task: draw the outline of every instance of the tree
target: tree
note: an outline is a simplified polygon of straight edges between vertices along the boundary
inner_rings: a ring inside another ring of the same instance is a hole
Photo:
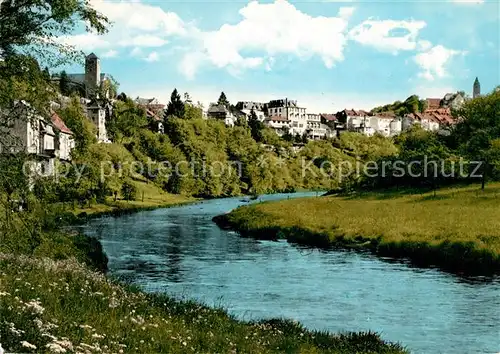
[[[96,128],[92,123],[85,115],[81,104],[77,96],[73,96],[68,106],[58,112],[61,117],[69,129],[72,130],[75,142],[75,149],[77,154],[85,154],[87,151],[90,145],[96,142]]]
[[[203,118],[203,114],[202,109],[201,109],[190,104],[186,104],[185,107],[185,111],[184,118],[187,119],[201,119]]]
[[[257,116],[253,108],[252,107],[250,114],[250,116],[248,120],[248,126],[250,127],[251,133],[253,139],[258,142],[262,142],[263,140],[263,129],[266,129],[265,128],[264,124],[260,121],[259,121]]]
[[[224,92],[221,92],[221,93],[218,100],[217,104],[222,105],[223,105],[227,108],[231,107],[230,106],[230,104]]]
[[[99,34],[107,32],[108,19],[89,5],[89,1],[81,0],[2,0],[0,8],[0,58],[29,51],[42,60],[50,60],[60,64],[70,58],[75,58],[79,53],[69,46],[56,41],[56,37],[71,34],[80,21],[85,23],[88,31],[93,31]]]
[[[490,158],[493,141],[500,136],[500,91],[496,91],[487,95],[481,96],[466,102],[461,108],[453,113],[459,121],[453,131],[459,150],[472,161],[481,162],[483,169],[482,188],[484,189],[490,165]]]
[[[66,72],[66,71],[63,70],[60,74],[59,83],[59,87],[60,93],[64,96],[70,96],[71,92],[70,91],[70,84],[68,76]]]
[[[181,99],[181,97],[177,90],[178,89],[174,89],[171,95],[171,98],[169,103],[165,112],[165,117],[168,118],[172,116],[179,118],[184,118],[185,110],[185,106]]]
[[[184,95],[184,100],[185,104],[192,104],[192,101],[190,96],[188,92],[185,92]]]
[[[43,75],[46,81],[50,83],[51,79],[51,75],[48,67],[46,66],[43,72]]]
[[[108,121],[106,126],[109,136],[115,141],[119,141],[123,137],[134,137],[144,128],[148,125],[148,122],[145,110],[139,107],[129,98],[124,101],[117,101],[110,120]]]

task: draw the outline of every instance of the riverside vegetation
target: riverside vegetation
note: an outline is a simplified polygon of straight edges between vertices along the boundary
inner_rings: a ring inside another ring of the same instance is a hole
[[[58,112],[75,135],[76,147],[72,153],[72,162],[84,173],[78,178],[74,169],[57,180],[43,178],[37,179],[33,190],[29,188],[29,181],[22,171],[23,163],[33,157],[4,153],[0,157],[0,345],[8,352],[45,352],[49,353],[90,352],[120,353],[197,352],[265,352],[401,353],[406,351],[400,345],[385,342],[375,333],[348,333],[339,335],[305,330],[297,323],[285,320],[274,320],[252,323],[237,321],[221,309],[213,309],[190,302],[181,302],[160,294],[146,294],[135,288],[111,280],[103,274],[107,267],[107,259],[98,240],[61,229],[64,225],[78,220],[75,215],[131,210],[193,201],[195,197],[208,197],[332,186],[329,178],[299,178],[299,158],[294,154],[289,142],[283,141],[255,121],[227,129],[221,122],[201,120],[201,111],[190,104],[171,106],[168,121],[164,135],[151,132],[146,114],[122,93],[115,105],[114,115],[106,122],[114,144],[96,144],[95,127],[84,115],[76,91],[70,103]],[[16,103],[23,100],[38,114],[49,120],[51,100],[57,100],[58,93],[67,94],[67,85],[54,86],[48,70],[39,69],[42,63],[52,68],[83,55],[56,41],[57,36],[71,33],[80,19],[98,34],[106,32],[108,21],[85,1],[46,1],[30,0],[19,2],[7,0],[0,7],[0,23],[16,23],[20,26],[0,26],[0,143],[4,146],[12,145],[14,138],[8,132],[12,121],[24,118],[16,113]],[[212,161],[241,160],[245,165],[242,176],[227,173],[221,177],[214,176],[178,178],[174,175],[158,178],[137,170],[124,169],[122,174],[116,173],[101,180],[100,162],[111,161],[114,168],[133,162],[197,160]],[[328,142],[309,143],[302,153],[314,156],[318,151],[340,160],[344,154]],[[270,169],[257,164],[262,153],[272,161],[285,158],[286,169]],[[392,150],[392,143],[378,137],[365,141]],[[22,212],[15,207],[21,201],[24,206]]]

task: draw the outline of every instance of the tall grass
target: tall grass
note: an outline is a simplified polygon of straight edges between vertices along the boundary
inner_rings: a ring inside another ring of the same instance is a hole
[[[436,192],[408,194],[397,191],[364,193],[347,196],[332,196],[265,203],[238,208],[229,214],[216,219],[217,223],[236,228],[246,235],[268,238],[285,237],[292,241],[321,246],[353,247],[370,249],[379,254],[398,257],[408,257],[421,265],[436,265],[452,271],[483,274],[500,271],[500,184],[492,184],[483,192],[476,186],[444,189]]]
[[[237,321],[221,309],[213,309],[191,302],[180,302],[163,295],[146,294],[134,288],[114,283],[100,273],[93,272],[73,259],[57,261],[46,258],[37,258],[0,254],[0,343],[7,352],[90,353],[264,353],[278,352],[299,353],[402,353],[406,351],[401,346],[385,342],[373,333],[350,333],[335,335],[305,330],[299,323],[283,320],[274,320],[249,323]]]

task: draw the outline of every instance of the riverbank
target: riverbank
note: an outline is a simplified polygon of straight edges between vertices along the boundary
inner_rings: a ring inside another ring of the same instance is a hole
[[[67,352],[139,353],[232,352],[265,353],[278,352],[306,352],[345,353],[360,352],[383,353],[402,353],[407,352],[399,345],[386,342],[374,333],[356,333],[334,334],[306,330],[298,323],[285,320],[272,320],[257,322],[245,322],[236,320],[223,309],[207,307],[198,303],[177,301],[166,295],[145,293],[136,288],[112,280],[101,272],[106,270],[107,258],[100,243],[96,238],[54,229],[32,236],[21,232],[8,238],[16,248],[3,244],[0,250],[0,319],[0,344],[8,352]],[[102,211],[96,212],[90,216],[103,215]]]
[[[93,203],[83,206],[78,206],[75,204],[58,204],[60,215],[65,218],[68,224],[82,223],[89,219],[104,216],[118,216],[143,211],[164,208],[174,207],[198,202],[202,199],[175,194],[167,193],[152,183],[146,183],[142,181],[134,181],[137,191],[136,200],[124,200],[108,197],[104,203]]]
[[[0,254],[0,317],[4,320],[0,324],[0,343],[7,352],[44,352],[163,353],[209,352],[226,353],[236,352],[255,353],[288,352],[313,353],[351,353],[355,352],[378,353],[405,353],[404,349],[396,344],[387,343],[374,333],[349,333],[336,335],[305,330],[299,323],[283,320],[273,320],[250,323],[235,320],[222,309],[214,309],[192,302],[179,302],[165,295],[144,293],[135,288],[114,282],[101,273],[93,272],[73,259],[55,261],[51,259]]]
[[[239,208],[227,214],[215,217],[214,221],[221,227],[235,229],[244,236],[272,240],[282,238],[294,243],[325,248],[345,248],[371,252],[380,256],[408,259],[417,266],[426,267],[434,266],[450,272],[469,275],[490,275],[500,273],[500,220],[498,216],[500,209],[500,184],[491,184],[482,192],[478,186],[445,189],[435,192],[408,194],[396,191],[363,193],[346,196],[330,196],[256,204]]]

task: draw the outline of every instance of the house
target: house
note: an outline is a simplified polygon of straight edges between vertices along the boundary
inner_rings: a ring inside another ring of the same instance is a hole
[[[52,124],[56,130],[57,134],[56,145],[56,157],[64,161],[71,161],[71,152],[75,146],[75,141],[73,136],[73,132],[66,126],[64,122],[57,114],[58,113],[53,112],[51,116],[51,120]]]
[[[425,113],[416,112],[418,113],[411,113],[404,116],[402,123],[402,130],[406,130],[415,124],[419,124],[424,130],[433,131],[439,131],[439,122],[433,114],[424,112]]]
[[[347,130],[352,131],[360,132],[368,135],[372,135],[374,133],[370,127],[370,113],[363,110],[345,109],[343,111],[337,112],[336,116],[338,121],[346,126]]]
[[[438,98],[428,98],[426,99],[427,105],[427,109],[437,109],[441,107],[441,103],[442,99]]]
[[[369,124],[367,124],[370,131],[371,135],[378,133],[382,135],[387,137],[399,134],[401,131],[401,129],[398,119],[394,113],[390,112],[381,112],[373,114],[369,119]],[[390,131],[392,127],[395,131]]]
[[[134,101],[137,105],[137,106],[142,108],[146,110],[146,112],[150,112],[147,114],[152,117],[153,115],[161,120],[165,119],[164,118],[164,115],[165,105],[160,103],[157,98],[143,98],[137,97]]]
[[[267,126],[275,130],[276,134],[280,136],[284,135],[286,132],[290,132],[290,119],[289,121],[286,117],[280,116],[271,116],[267,118],[266,118],[264,122],[266,126]]]
[[[455,109],[459,109],[463,106],[466,101],[465,93],[463,92],[458,92],[456,93],[447,93],[444,97],[441,102],[441,107]]]
[[[207,113],[208,118],[218,119],[224,121],[227,127],[228,126],[234,126],[237,120],[237,116],[233,114],[233,112],[224,105],[221,104],[211,103],[207,112]]]
[[[266,117],[263,111],[254,108],[250,109],[246,108],[244,108],[240,110],[246,116],[247,120],[251,117],[252,111],[256,114],[258,120],[262,122],[264,121]]]
[[[297,101],[285,99],[279,99],[270,101],[267,106],[268,114],[271,117],[275,116],[283,118],[290,123],[290,132],[293,136],[297,134],[302,136],[306,132],[307,126],[307,119],[306,108],[297,106]]]
[[[318,114],[308,113],[307,116],[307,125],[306,132],[309,139],[316,140],[323,138],[327,136],[327,132],[324,123],[322,126],[321,121],[321,116]]]
[[[95,98],[88,103],[86,107],[87,117],[94,123],[97,128],[97,138],[98,142],[107,143],[111,143],[107,136],[106,121],[111,117],[112,111],[112,105],[105,101]]]
[[[17,102],[14,108],[9,111],[4,110],[2,113],[9,123],[8,131],[3,135],[10,139],[3,139],[0,148],[0,153],[12,153],[10,154],[24,153],[29,156],[29,168],[32,176],[51,176],[55,174],[55,162],[60,156],[64,159],[69,160],[74,144],[71,142],[72,138],[68,136],[71,132],[60,118],[52,116],[50,120],[44,119],[41,115],[34,111],[28,103],[24,102]],[[64,149],[61,155],[60,146]]]
[[[236,108],[241,111],[246,110],[252,110],[252,109],[264,112],[267,108],[267,103],[258,102],[250,101],[240,101],[236,104]]]

